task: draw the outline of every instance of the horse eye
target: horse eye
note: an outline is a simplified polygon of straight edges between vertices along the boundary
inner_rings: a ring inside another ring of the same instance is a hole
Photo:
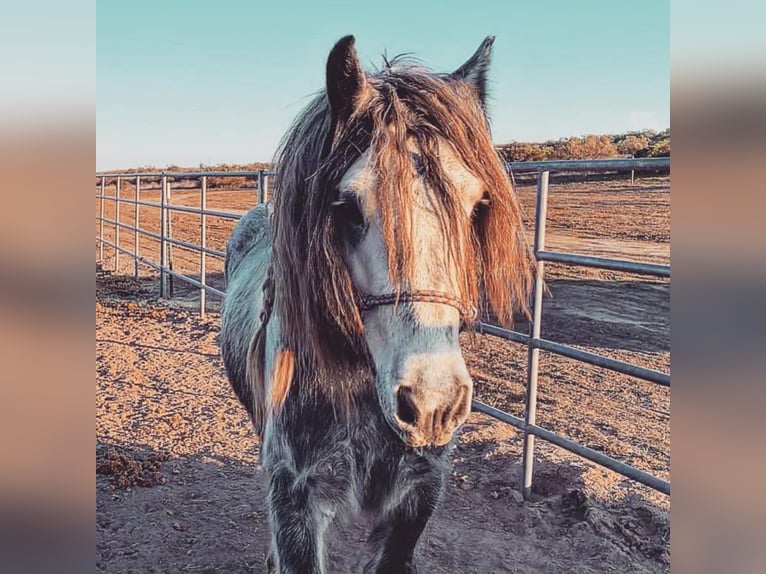
[[[474,206],[472,217],[476,217],[480,213],[491,205],[491,201],[490,197],[489,192],[484,192],[482,197]]]
[[[360,227],[364,226],[364,218],[358,203],[355,199],[343,199],[332,203],[335,217],[341,224],[353,227]]]

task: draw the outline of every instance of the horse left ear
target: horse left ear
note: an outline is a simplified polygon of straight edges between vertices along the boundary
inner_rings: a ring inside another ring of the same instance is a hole
[[[487,90],[487,81],[492,49],[495,37],[491,35],[486,37],[473,55],[460,67],[450,75],[450,79],[460,80],[469,84],[474,90],[483,108],[485,105]]]
[[[367,83],[366,77],[355,49],[355,39],[353,34],[342,38],[338,41],[329,54],[326,71],[326,89],[334,125],[343,124],[357,110],[366,91]]]

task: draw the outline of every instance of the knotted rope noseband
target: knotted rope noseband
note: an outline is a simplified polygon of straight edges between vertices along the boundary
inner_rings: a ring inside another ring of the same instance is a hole
[[[472,304],[455,296],[443,292],[432,290],[416,290],[397,293],[391,293],[372,295],[357,295],[357,305],[361,313],[380,306],[395,305],[416,302],[445,304],[454,308],[459,312],[463,326],[473,323],[478,318],[478,309]],[[274,305],[274,288],[273,265],[269,265],[266,279],[262,287],[264,299],[263,306],[259,317],[261,324],[258,330],[265,330],[266,326],[269,321]]]
[[[447,293],[437,291],[425,290],[416,290],[407,292],[382,294],[374,295],[360,295],[357,299],[357,304],[360,311],[367,311],[379,306],[392,305],[396,305],[399,303],[409,303],[416,302],[445,304],[454,308],[459,312],[462,320],[468,323],[473,322],[477,317],[478,313],[475,306]]]

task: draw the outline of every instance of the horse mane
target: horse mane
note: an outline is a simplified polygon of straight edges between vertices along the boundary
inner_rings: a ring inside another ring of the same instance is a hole
[[[279,347],[290,351],[299,367],[319,370],[344,368],[369,361],[354,286],[342,255],[342,248],[331,206],[338,198],[338,183],[356,160],[369,149],[377,180],[375,192],[388,252],[388,268],[394,285],[406,285],[413,274],[412,230],[408,206],[412,206],[412,179],[418,176],[412,167],[411,146],[416,145],[422,158],[421,174],[439,197],[442,232],[450,238],[448,260],[458,271],[460,296],[480,306],[480,292],[501,322],[510,323],[515,307],[527,312],[526,303],[533,276],[532,258],[522,227],[520,207],[503,166],[492,143],[489,127],[481,102],[469,84],[451,76],[438,74],[398,57],[386,62],[382,69],[367,76],[368,88],[364,103],[340,126],[333,125],[326,91],[319,92],[297,118],[281,143],[275,159],[272,277],[268,288],[273,289],[275,310],[279,313],[282,336]],[[439,145],[448,144],[457,157],[486,187],[486,200],[470,218],[464,214],[458,192],[444,175],[439,159]]]

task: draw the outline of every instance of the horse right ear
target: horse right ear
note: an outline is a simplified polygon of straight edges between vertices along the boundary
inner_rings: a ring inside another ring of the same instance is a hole
[[[450,75],[452,79],[464,81],[472,87],[478,98],[483,108],[486,108],[487,90],[487,79],[491,57],[493,44],[495,40],[494,36],[490,35],[485,38],[477,50],[464,64]]]
[[[366,77],[355,49],[355,39],[353,35],[349,35],[342,38],[335,44],[328,57],[326,73],[326,89],[331,111],[333,123],[335,127],[346,122],[349,118],[358,108],[366,91],[367,83]]]

